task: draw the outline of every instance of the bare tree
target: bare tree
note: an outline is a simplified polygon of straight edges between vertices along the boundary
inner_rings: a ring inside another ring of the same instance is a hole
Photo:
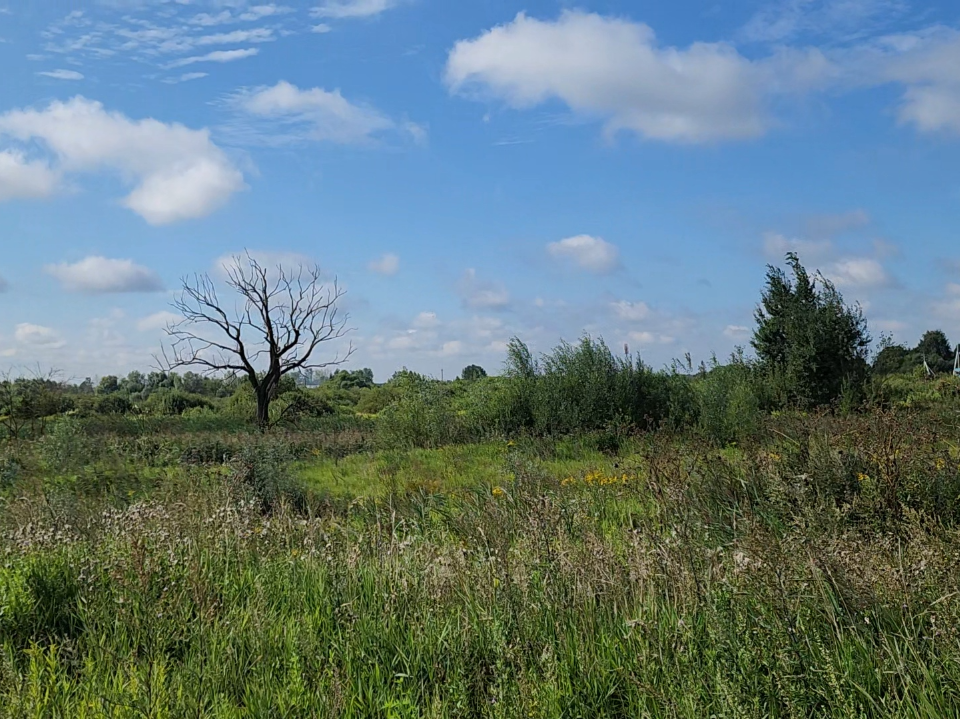
[[[347,325],[349,317],[338,312],[338,303],[345,293],[334,280],[330,288],[322,285],[320,267],[300,264],[293,268],[278,265],[272,272],[248,253],[234,258],[225,268],[227,275],[225,284],[240,296],[231,313],[220,299],[214,282],[205,274],[182,279],[182,295],[171,304],[184,318],[167,326],[166,331],[173,343],[164,349],[161,363],[167,371],[184,367],[195,367],[245,376],[253,388],[257,402],[257,422],[262,430],[269,423],[269,404],[277,395],[281,378],[288,373],[336,366],[346,361],[354,349],[351,342],[342,357],[339,352],[330,361],[314,361],[313,356],[321,344],[341,338],[351,330]]]

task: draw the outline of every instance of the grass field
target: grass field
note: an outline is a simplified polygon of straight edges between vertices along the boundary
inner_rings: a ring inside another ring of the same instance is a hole
[[[0,714],[26,716],[569,716],[834,716],[955,715],[960,707],[960,538],[960,472],[955,429],[943,420],[900,413],[848,418],[778,418],[750,446],[717,447],[694,437],[652,433],[628,439],[615,454],[597,452],[586,439],[519,439],[428,450],[327,454],[328,439],[301,437],[296,457],[278,451],[276,438],[251,439],[245,451],[210,460],[203,453],[145,451],[142,444],[101,439],[88,448],[83,437],[63,432],[4,456],[0,585]]]

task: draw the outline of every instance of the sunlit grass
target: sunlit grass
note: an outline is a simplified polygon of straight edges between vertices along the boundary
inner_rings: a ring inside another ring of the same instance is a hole
[[[135,496],[96,492],[95,480],[120,459],[78,464],[77,480],[51,482],[29,457],[0,513],[0,712],[15,716],[954,716],[960,706],[960,550],[956,530],[958,471],[938,438],[897,419],[827,421],[808,437],[785,425],[761,448],[720,448],[691,439],[648,436],[623,443],[619,454],[597,452],[583,437],[558,442],[528,439],[449,448],[354,454],[338,460],[315,458],[288,468],[272,439],[225,463],[167,464],[143,472]],[[855,484],[859,475],[883,481]]]

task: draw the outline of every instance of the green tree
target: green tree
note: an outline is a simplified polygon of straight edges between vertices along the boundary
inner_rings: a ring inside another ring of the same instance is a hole
[[[949,372],[953,370],[954,358],[953,349],[945,334],[941,329],[926,331],[915,349],[914,353],[919,356],[918,360],[920,364],[925,359],[930,368],[935,372]]]
[[[752,341],[767,380],[772,383],[782,403],[808,408],[835,403],[844,393],[860,392],[869,370],[866,359],[871,339],[860,306],[845,306],[842,296],[832,283],[821,275],[810,277],[795,253],[787,253],[786,261],[792,273],[792,279],[780,268],[768,266],[766,285],[755,317],[757,325]]]
[[[109,375],[101,378],[101,379],[97,387],[97,395],[108,395],[119,391],[119,381],[117,376]]]
[[[480,365],[471,364],[464,368],[461,373],[461,378],[466,381],[472,381],[487,377],[486,371]]]
[[[364,368],[352,371],[339,370],[331,376],[330,381],[335,385],[343,389],[358,388],[368,388],[373,386],[374,382],[374,375],[372,369],[368,368]]]

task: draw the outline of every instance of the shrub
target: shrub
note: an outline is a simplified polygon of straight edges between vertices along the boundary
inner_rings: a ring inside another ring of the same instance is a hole
[[[696,383],[699,402],[699,429],[708,437],[718,443],[725,444],[742,440],[749,435],[756,434],[760,427],[761,419],[760,401],[754,389],[756,382],[751,368],[744,364],[731,364],[726,366],[716,365]]]
[[[206,398],[200,395],[179,390],[164,388],[151,394],[145,404],[145,408],[149,413],[157,415],[183,415],[186,411],[198,408],[213,408],[212,403]]]

